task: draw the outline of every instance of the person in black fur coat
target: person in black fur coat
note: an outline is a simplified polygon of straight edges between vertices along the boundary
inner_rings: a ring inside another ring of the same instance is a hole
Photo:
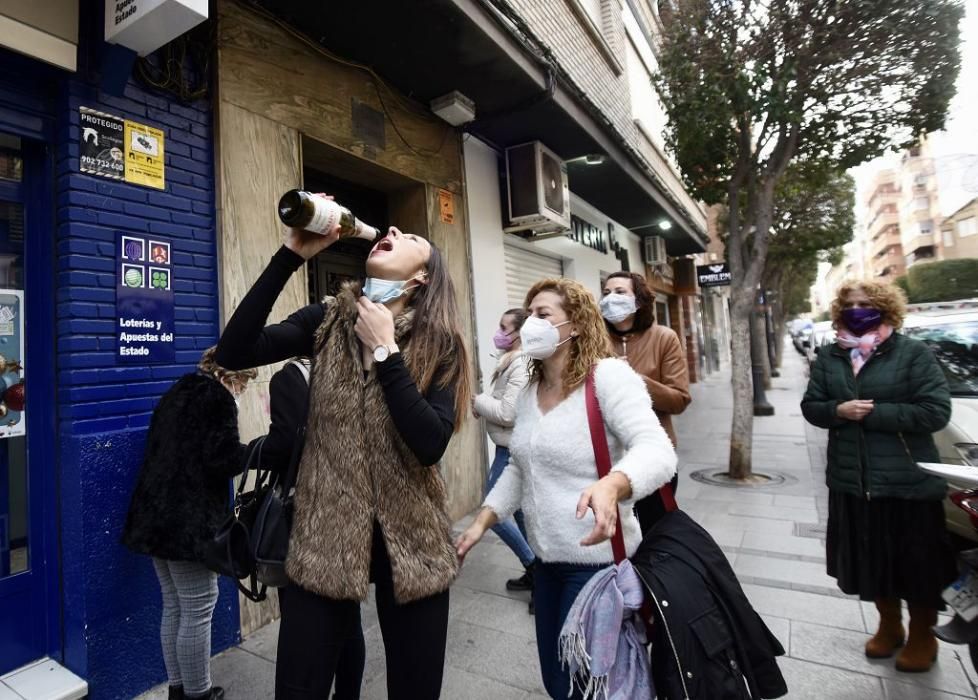
[[[209,666],[212,615],[217,601],[217,575],[202,566],[202,550],[227,515],[229,507],[229,479],[242,471],[245,447],[239,440],[237,399],[257,373],[255,369],[233,372],[218,366],[214,360],[215,347],[203,353],[197,372],[183,376],[166,392],[153,412],[144,457],[121,540],[132,551],[152,557],[163,595],[161,639],[170,688],[169,699],[198,698],[224,699],[223,689],[211,686]]]

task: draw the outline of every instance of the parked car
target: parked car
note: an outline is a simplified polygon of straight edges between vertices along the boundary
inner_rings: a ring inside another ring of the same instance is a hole
[[[949,383],[952,399],[952,413],[949,425],[934,435],[942,463],[972,467],[978,474],[978,308],[966,306],[958,309],[930,309],[911,313],[906,319],[903,332],[908,336],[922,340],[930,346],[942,368]],[[954,534],[969,540],[978,541],[978,533],[966,514],[949,499],[944,502],[948,529]],[[957,491],[967,489],[967,484],[952,481],[952,488]]]
[[[812,329],[811,335],[805,347],[804,353],[807,359],[809,367],[814,363],[820,349],[835,342],[836,334],[831,321],[817,322]]]
[[[812,333],[812,322],[805,319],[797,319],[792,322],[791,333],[792,342],[796,350],[803,355],[807,353],[808,342]]]

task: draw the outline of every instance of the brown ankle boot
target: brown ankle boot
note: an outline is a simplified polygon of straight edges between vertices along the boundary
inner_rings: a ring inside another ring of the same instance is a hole
[[[875,603],[880,616],[880,621],[877,633],[865,644],[865,655],[870,658],[891,658],[897,649],[903,645],[905,640],[905,631],[902,624],[901,600],[897,599],[877,599]]]
[[[896,662],[896,667],[898,671],[913,673],[920,673],[929,671],[937,658],[938,650],[937,640],[933,633],[932,628],[937,622],[937,613],[936,609],[911,606],[910,611],[909,637],[905,647],[898,656]]]

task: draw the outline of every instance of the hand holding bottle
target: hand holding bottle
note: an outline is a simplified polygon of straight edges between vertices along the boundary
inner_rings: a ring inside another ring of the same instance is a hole
[[[336,225],[333,230],[326,234],[314,233],[301,228],[291,227],[285,241],[285,246],[306,260],[311,259],[337,241],[340,237],[340,226]],[[334,197],[321,193],[313,195],[331,201]]]

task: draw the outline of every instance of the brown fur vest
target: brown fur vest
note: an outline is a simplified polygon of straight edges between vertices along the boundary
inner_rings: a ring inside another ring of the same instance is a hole
[[[402,604],[446,590],[457,576],[458,565],[445,506],[446,491],[438,466],[422,467],[395,429],[374,366],[364,378],[360,345],[353,328],[356,320],[356,290],[347,287],[334,299],[326,299],[327,312],[315,339],[317,351],[312,379],[306,443],[297,478],[294,520],[286,569],[290,578],[302,587],[329,598],[363,600],[367,596],[374,520],[379,521],[391,562],[395,597]],[[409,309],[395,320],[396,338],[408,368],[411,364],[411,333],[414,311]]]

